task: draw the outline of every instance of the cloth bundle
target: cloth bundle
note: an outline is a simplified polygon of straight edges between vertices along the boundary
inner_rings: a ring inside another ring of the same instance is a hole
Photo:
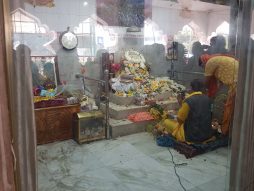
[[[159,146],[167,147],[171,147],[178,151],[181,154],[185,155],[186,158],[191,158],[200,154],[206,153],[207,152],[212,151],[218,148],[227,146],[229,141],[228,137],[217,137],[216,140],[208,142],[209,143],[203,144],[188,144],[183,142],[179,142],[171,136],[169,135],[161,135],[156,138],[156,141]]]

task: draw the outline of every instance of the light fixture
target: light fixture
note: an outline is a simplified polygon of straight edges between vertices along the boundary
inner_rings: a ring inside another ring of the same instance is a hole
[[[86,1],[84,1],[83,6],[87,6],[88,4],[88,2]]]

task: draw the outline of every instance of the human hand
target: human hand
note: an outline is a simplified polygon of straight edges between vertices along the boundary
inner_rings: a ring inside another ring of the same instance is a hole
[[[177,100],[180,106],[181,106],[184,99],[184,96],[182,94],[178,94],[177,96]]]
[[[221,129],[221,125],[219,123],[217,119],[213,119],[212,122],[212,129],[217,130]]]

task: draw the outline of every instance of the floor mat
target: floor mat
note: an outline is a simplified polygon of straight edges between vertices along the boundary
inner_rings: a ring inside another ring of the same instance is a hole
[[[178,151],[180,153],[184,155],[185,155],[186,158],[191,158],[200,154],[201,154],[214,150],[218,148],[227,146],[228,144],[228,137],[218,137],[215,141],[211,141],[205,144],[189,144],[181,142],[179,142],[171,136],[169,135],[161,135],[156,138],[156,141],[159,146],[167,147],[171,147]]]

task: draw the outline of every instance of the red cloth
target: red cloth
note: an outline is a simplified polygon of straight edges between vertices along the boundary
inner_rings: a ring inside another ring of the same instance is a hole
[[[214,56],[218,56],[216,55],[214,55],[204,54],[200,56],[200,58],[203,64],[206,64],[208,60]]]
[[[141,112],[133,114],[132,114],[128,116],[128,118],[130,121],[137,122],[150,120],[154,120],[154,117],[148,112]]]
[[[65,98],[53,98],[55,99],[48,100],[44,100],[34,103],[34,107],[35,109],[38,108],[55,107],[53,106],[62,106],[67,104],[67,102]]]
[[[121,68],[121,65],[119,64],[114,63],[110,65],[110,71],[114,73],[118,72]]]
[[[217,81],[215,77],[213,76],[212,75],[208,85],[208,91],[207,95],[210,97],[216,96],[215,95],[218,89],[217,85]],[[217,55],[212,55],[204,54],[200,56],[200,58],[203,64],[206,65],[207,61],[211,58],[215,56],[219,56]]]
[[[217,81],[215,77],[213,76],[211,76],[211,78],[209,82],[208,89],[208,94],[207,92],[208,97],[214,97],[218,89]]]

